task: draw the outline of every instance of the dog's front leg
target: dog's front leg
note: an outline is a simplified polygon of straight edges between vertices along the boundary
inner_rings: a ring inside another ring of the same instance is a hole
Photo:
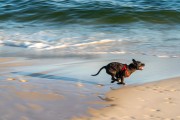
[[[121,83],[121,78],[117,78],[117,82],[120,83]]]
[[[124,78],[124,76],[122,76],[121,79],[121,84],[125,85]]]
[[[124,76],[121,76],[121,83],[120,81],[116,84],[121,84],[125,85],[124,80]]]

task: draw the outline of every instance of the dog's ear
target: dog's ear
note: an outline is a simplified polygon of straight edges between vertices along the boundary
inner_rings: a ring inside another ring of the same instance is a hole
[[[135,65],[136,61],[135,58],[134,60],[133,58],[132,60]]]

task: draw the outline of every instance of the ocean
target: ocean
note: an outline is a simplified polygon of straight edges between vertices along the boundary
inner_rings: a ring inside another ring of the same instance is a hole
[[[180,0],[0,0],[0,54],[5,56],[8,53],[2,48],[6,47],[11,48],[18,48],[23,49],[17,52],[26,51],[25,55],[30,51],[35,51],[31,54],[41,53],[54,55],[59,56],[85,56],[107,54],[136,54],[151,55],[161,57],[180,57]]]

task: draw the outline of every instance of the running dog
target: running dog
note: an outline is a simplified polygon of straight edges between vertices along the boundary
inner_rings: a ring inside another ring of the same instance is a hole
[[[116,84],[121,84],[125,85],[124,79],[125,77],[129,77],[131,74],[137,70],[143,70],[143,69],[145,65],[146,64],[139,62],[141,61],[137,61],[134,59],[132,59],[132,63],[128,64],[130,65],[120,63],[118,62],[114,62],[107,64],[109,65],[104,66],[101,68],[100,69],[97,74],[91,75],[93,76],[97,76],[103,68],[104,69],[105,69],[107,74],[111,75],[112,79],[111,77],[112,80],[111,83],[114,83],[115,81],[119,82]]]

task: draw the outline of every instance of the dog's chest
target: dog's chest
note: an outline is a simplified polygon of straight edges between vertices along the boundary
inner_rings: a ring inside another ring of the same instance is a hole
[[[124,72],[124,77],[129,77],[131,74],[132,73],[128,71],[130,70],[126,69]]]

